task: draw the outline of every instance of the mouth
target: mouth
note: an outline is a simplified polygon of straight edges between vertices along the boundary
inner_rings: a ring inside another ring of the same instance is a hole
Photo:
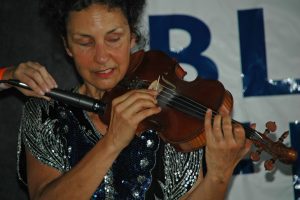
[[[96,76],[100,78],[107,78],[111,77],[114,72],[115,69],[114,68],[111,68],[107,69],[95,72]]]

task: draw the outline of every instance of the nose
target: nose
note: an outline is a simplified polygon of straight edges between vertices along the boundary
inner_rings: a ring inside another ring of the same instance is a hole
[[[95,62],[99,63],[100,64],[105,64],[108,60],[108,53],[105,47],[105,45],[103,45],[97,44],[96,47],[94,58]]]

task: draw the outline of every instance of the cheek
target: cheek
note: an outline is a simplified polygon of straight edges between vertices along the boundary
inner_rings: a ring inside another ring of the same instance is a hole
[[[73,58],[75,62],[76,65],[81,67],[86,68],[89,66],[91,66],[91,63],[93,59],[92,60],[92,55],[86,51],[82,51],[80,50],[73,53]]]
[[[119,54],[116,58],[115,56],[117,63],[118,61],[119,67],[120,65],[120,70],[124,73],[126,73],[129,66],[130,58],[130,54],[129,54],[130,52],[123,51],[123,54]]]
[[[92,67],[92,62],[91,55],[83,51],[75,51],[77,52],[73,52],[73,58],[75,66],[75,67],[77,71],[80,75],[81,77],[85,79],[88,74],[89,68],[91,65]]]

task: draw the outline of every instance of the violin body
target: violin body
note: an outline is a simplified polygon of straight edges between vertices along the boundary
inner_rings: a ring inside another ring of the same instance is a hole
[[[104,101],[114,98],[121,95],[130,90],[137,89],[147,89],[151,83],[161,77],[159,84],[163,86],[162,90],[168,90],[162,95],[158,95],[157,99],[160,107],[162,107],[162,111],[158,114],[148,118],[139,125],[137,132],[139,134],[146,130],[156,130],[164,141],[173,145],[178,151],[185,152],[189,152],[203,147],[206,143],[204,131],[204,119],[203,115],[207,110],[202,110],[195,113],[186,113],[184,108],[190,106],[186,99],[188,99],[215,110],[219,110],[219,108],[224,107],[230,112],[233,105],[233,99],[231,95],[219,81],[197,78],[191,82],[183,81],[184,72],[177,62],[162,52],[158,51],[151,51],[145,52],[141,51],[136,54],[137,57],[134,63],[130,65],[129,71],[123,81],[114,89],[103,97]],[[177,104],[182,104],[182,101],[178,102],[174,96],[184,96],[183,104],[185,104],[183,108]],[[106,122],[110,119],[110,111],[109,108],[103,117]],[[176,104],[172,107],[170,104]],[[195,109],[193,107],[189,109]]]
[[[171,58],[164,53],[159,51],[138,51],[132,55],[128,71],[123,80],[112,90],[104,94],[102,101],[107,104],[107,108],[103,116],[100,116],[103,122],[109,124],[111,109],[111,103],[113,99],[131,90],[138,89],[145,89],[149,88],[154,84],[159,93],[157,97],[158,103],[162,110],[159,114],[154,115],[142,121],[138,126],[136,134],[138,135],[147,130],[155,130],[164,141],[174,146],[177,151],[188,152],[204,147],[206,144],[204,125],[204,119],[206,111],[209,107],[213,112],[213,116],[217,114],[221,110],[226,110],[231,113],[233,106],[233,98],[230,92],[224,88],[223,84],[216,80],[206,80],[198,77],[194,81],[188,82],[183,80],[186,73],[180,66],[177,61]],[[297,160],[297,153],[294,149],[287,147],[282,143],[289,133],[285,132],[278,141],[274,142],[265,135],[276,129],[267,127],[265,133],[261,133],[232,119],[232,122],[243,126],[245,130],[247,138],[253,141],[253,144],[259,149],[251,154],[251,158],[256,161],[260,159],[260,154],[263,150],[269,153],[273,158],[265,162],[265,168],[270,171],[277,159],[287,164],[290,164]]]

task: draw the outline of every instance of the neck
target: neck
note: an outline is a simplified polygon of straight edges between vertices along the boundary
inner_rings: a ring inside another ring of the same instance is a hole
[[[100,90],[92,86],[89,87],[88,85],[84,83],[81,87],[80,85],[79,92],[81,94],[86,95],[93,98],[97,99],[101,99],[103,96],[105,92],[105,91]]]

